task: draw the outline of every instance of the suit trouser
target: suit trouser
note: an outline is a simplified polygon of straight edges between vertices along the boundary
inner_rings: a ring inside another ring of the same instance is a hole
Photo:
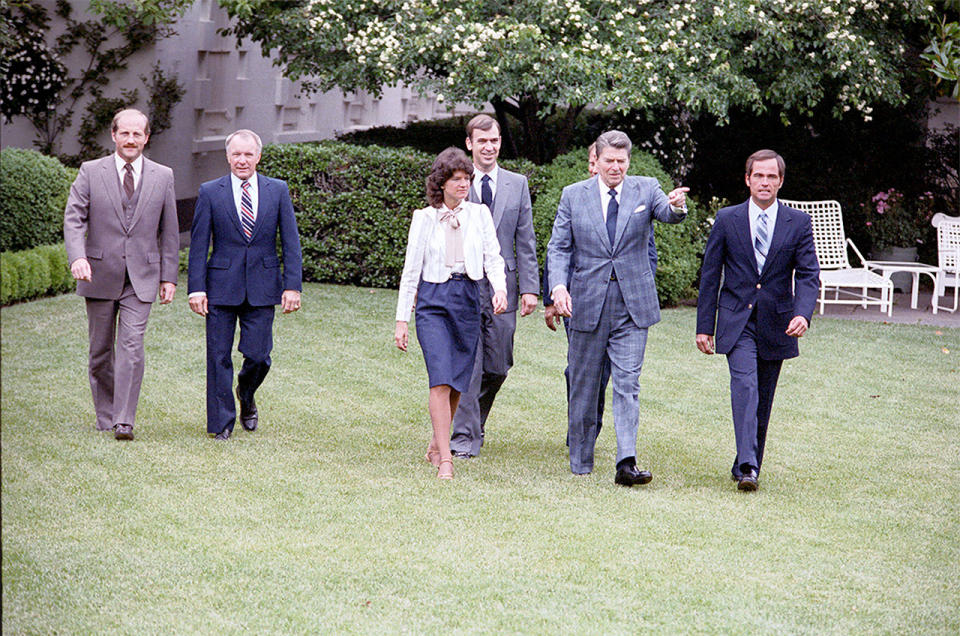
[[[86,298],[89,339],[89,377],[96,416],[96,425],[99,430],[109,430],[119,423],[134,425],[137,405],[144,372],[144,336],[152,303],[142,301],[137,297],[132,285],[127,277],[119,299]]]
[[[753,467],[759,472],[762,462],[767,431],[775,391],[783,360],[764,360],[758,356],[755,312],[748,321],[733,348],[727,355],[730,377],[731,403],[737,451],[732,470],[734,476],[739,477],[742,471]]]
[[[275,306],[252,306],[245,302],[239,306],[209,305],[209,312],[206,318],[207,373],[206,393],[207,409],[207,433],[217,434],[226,429],[233,430],[236,420],[236,405],[232,390],[233,374],[232,351],[237,322],[240,326],[240,338],[238,348],[243,356],[243,364],[238,375],[237,390],[245,401],[252,400],[255,392],[265,378],[271,366],[270,353],[272,349],[272,328]]]
[[[597,422],[597,408],[603,356],[608,356],[611,364],[614,424],[617,440],[617,463],[627,458],[636,456],[636,443],[639,420],[639,382],[648,330],[637,326],[627,310],[617,281],[610,281],[597,327],[589,332],[571,329],[568,350],[568,362],[570,373],[570,394],[568,404],[568,433],[571,471],[576,474],[590,473],[593,469]]]
[[[478,455],[484,440],[485,424],[495,398],[513,364],[513,341],[516,324],[516,311],[494,314],[490,300],[493,294],[489,282],[484,279],[480,284],[481,332],[468,392],[462,394],[452,423],[451,448],[452,452],[465,452],[471,455]]]
[[[605,395],[611,374],[611,364],[608,356],[605,354],[602,361],[600,372],[600,382],[597,407],[597,415],[596,436],[598,437],[602,428],[602,421],[605,403]],[[570,395],[570,368],[568,364],[564,371],[567,401],[569,405]],[[570,331],[569,324],[569,318],[564,317],[563,320],[569,348]],[[566,444],[569,448],[569,432],[568,432]]]

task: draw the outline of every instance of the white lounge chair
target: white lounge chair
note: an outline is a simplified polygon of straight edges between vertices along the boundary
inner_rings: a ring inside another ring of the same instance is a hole
[[[835,200],[810,201],[780,200],[784,204],[808,213],[811,217],[815,248],[820,268],[820,314],[824,314],[824,305],[829,304],[860,305],[865,308],[869,305],[879,305],[880,311],[892,315],[894,285],[891,281],[865,267],[866,261],[853,242],[845,236],[840,204]],[[847,250],[848,245],[862,262],[860,267],[850,266]],[[870,290],[877,290],[877,295],[871,295]]]
[[[954,312],[958,310],[960,287],[960,217],[953,217],[938,213],[933,218],[931,222],[937,230],[938,252],[938,264],[939,270],[936,275],[935,286],[931,303],[938,309]],[[946,286],[952,286],[954,290],[954,300],[952,308],[939,304],[939,298],[946,294]]]

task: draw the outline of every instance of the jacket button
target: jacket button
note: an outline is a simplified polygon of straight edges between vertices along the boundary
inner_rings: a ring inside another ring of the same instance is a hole
[[[753,305],[752,303],[750,304],[748,304],[748,309],[752,309]]]
[[[759,282],[756,286],[757,289],[761,289],[761,285]]]

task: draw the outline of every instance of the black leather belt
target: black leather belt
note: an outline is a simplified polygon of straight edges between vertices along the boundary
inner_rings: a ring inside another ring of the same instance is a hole
[[[460,273],[451,273],[449,279],[452,280],[469,280],[469,278],[466,274]]]

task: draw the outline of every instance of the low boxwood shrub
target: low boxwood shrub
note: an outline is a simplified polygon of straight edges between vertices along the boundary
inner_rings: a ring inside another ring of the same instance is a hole
[[[303,256],[303,278],[308,281],[390,288],[398,284],[404,261],[408,230],[413,211],[426,205],[425,182],[435,155],[408,148],[384,148],[376,146],[359,146],[332,141],[318,143],[266,145],[258,168],[263,174],[287,181],[296,212]],[[533,198],[544,183],[538,169],[528,161],[502,162],[503,167],[527,175]]]
[[[54,243],[62,239],[64,210],[71,185],[77,174],[76,170],[65,166],[56,159],[31,150],[16,148],[5,148],[0,153],[0,251],[13,251],[27,249],[40,245]]]
[[[46,245],[15,252],[3,252],[0,256],[0,304],[6,305],[15,302],[71,291],[76,286],[68,265],[64,244]]]

